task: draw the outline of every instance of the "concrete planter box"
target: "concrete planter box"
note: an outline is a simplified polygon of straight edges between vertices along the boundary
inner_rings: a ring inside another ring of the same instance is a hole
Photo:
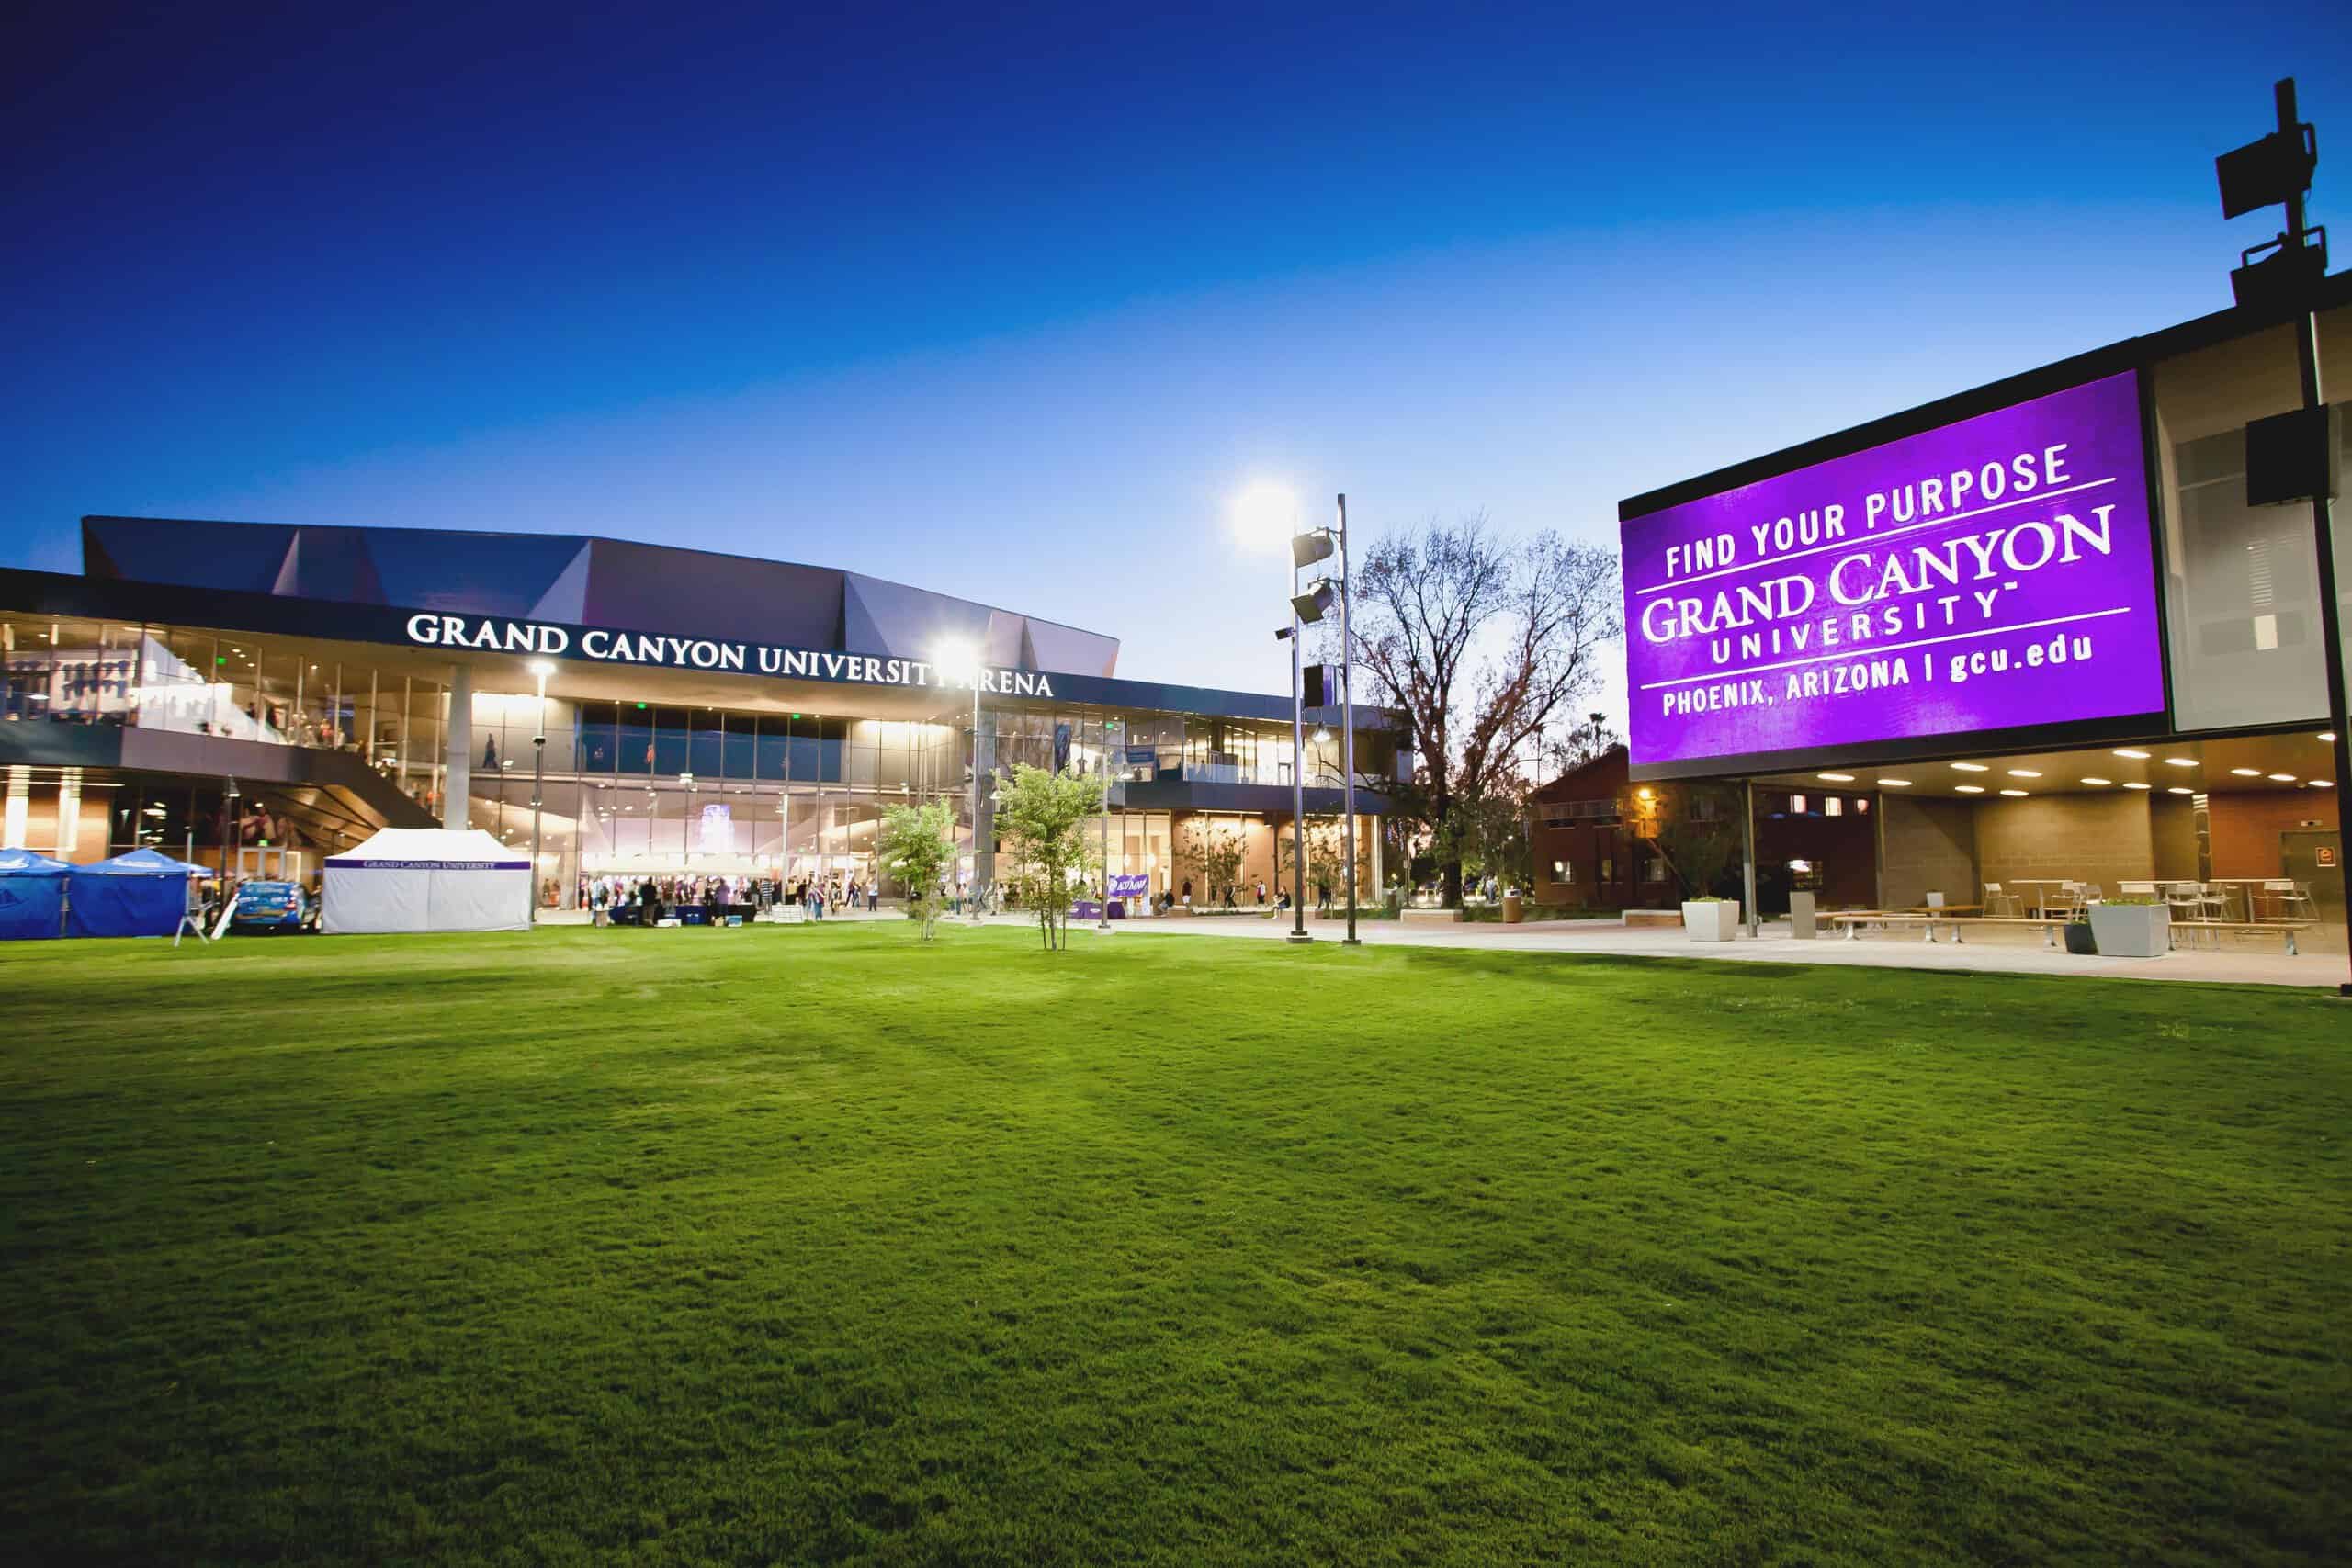
[[[1740,903],[1735,900],[1685,902],[1682,906],[1683,923],[1690,940],[1697,942],[1733,942],[1736,938],[1740,918]]]
[[[2169,949],[2169,914],[2164,905],[2128,905],[2093,904],[2088,909],[2089,921],[2098,953],[2103,956],[2154,958],[2165,955]]]

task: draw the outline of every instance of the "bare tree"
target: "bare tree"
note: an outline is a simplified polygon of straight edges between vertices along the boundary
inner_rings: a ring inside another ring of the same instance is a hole
[[[1541,750],[1544,770],[1549,778],[1556,778],[1589,764],[1624,742],[1609,725],[1606,713],[1594,711],[1564,732],[1555,732],[1544,737]]]
[[[1430,827],[1437,841],[1446,904],[1459,905],[1463,880],[1462,835],[1447,830],[1458,804],[1513,794],[1517,760],[1555,717],[1599,685],[1602,650],[1623,631],[1617,560],[1612,551],[1570,543],[1550,530],[1519,544],[1496,537],[1481,513],[1451,527],[1432,521],[1416,533],[1391,535],[1373,547],[1357,579],[1356,625],[1359,658],[1385,704],[1405,711],[1425,774],[1403,802]]]

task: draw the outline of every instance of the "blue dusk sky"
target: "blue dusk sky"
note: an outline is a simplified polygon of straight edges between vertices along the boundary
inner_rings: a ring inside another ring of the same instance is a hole
[[[1857,6],[1834,10],[1431,6],[54,6],[15,38],[6,65],[1,563],[76,571],[84,513],[594,533],[859,569],[1118,635],[1125,675],[1278,691],[1281,559],[1236,549],[1228,502],[1256,480],[1289,485],[1314,521],[1343,489],[1363,533],[1480,511],[1512,534],[1548,528],[1613,544],[1618,498],[2229,303],[2227,269],[2275,220],[2220,220],[2210,159],[2267,128],[2273,78],[2296,73],[2323,146],[2314,217],[2352,194],[2352,26],[2340,5]]]

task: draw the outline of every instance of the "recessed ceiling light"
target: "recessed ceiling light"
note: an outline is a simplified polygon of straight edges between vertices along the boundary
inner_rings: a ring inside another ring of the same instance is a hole
[[[2173,757],[2163,759],[2167,765],[2181,767],[2193,767],[2199,765],[2196,760],[2188,758]]]
[[[2041,777],[2041,773],[2036,771],[2025,769],[2011,769],[2007,771],[2008,776],[2017,778],[2032,779]]]
[[[1951,764],[1957,771],[1974,773],[1984,773],[1989,771],[1986,765],[1962,761]]]
[[[2194,793],[2190,788],[2183,786],[2169,786],[2167,793],[2178,795],[2187,795]]]
[[[1912,782],[1907,779],[1889,777],[1881,777],[1875,781],[1878,785],[1884,787],[1909,787]]]
[[[1853,782],[1854,775],[1842,773],[1824,772],[1815,775],[1821,780],[1838,783]]]
[[[2296,775],[2286,773],[2273,773],[2267,775],[2270,780],[2278,782],[2296,782]]]
[[[2324,742],[2332,743],[2336,739],[2335,732],[2320,732],[2316,738]]]
[[[2262,777],[2261,770],[2254,768],[2243,767],[2236,767],[2230,771],[2234,775],[2244,777]]]
[[[1978,795],[1984,793],[1984,787],[1975,785],[1963,784],[1955,786],[1958,793]]]
[[[2102,786],[2109,784],[2112,781],[2103,777],[2092,776],[2085,776],[2080,782],[2086,785]]]
[[[2118,749],[2111,753],[2120,757],[2135,760],[2147,760],[2151,754],[2142,750],[2127,749]]]
[[[2306,781],[2311,787],[2327,788],[2334,787],[2334,783],[2332,779],[2316,778]]]
[[[2148,790],[2151,786],[2144,783],[2134,781],[2126,781],[2122,786],[2128,789],[2143,791]]]
[[[2016,797],[2025,797],[2029,793],[2021,789],[2005,788],[1998,792],[2002,796]]]

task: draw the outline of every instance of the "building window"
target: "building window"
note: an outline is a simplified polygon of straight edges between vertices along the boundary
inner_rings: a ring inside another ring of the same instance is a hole
[[[1789,798],[1789,814],[1793,815],[1803,815],[1807,813],[1807,796],[1798,794],[1792,794]]]
[[[1600,879],[1603,884],[1614,882],[1616,878],[1615,867],[1613,858],[1603,857],[1600,862]]]
[[[1840,797],[1832,796],[1824,798],[1823,807],[1826,816],[1834,818],[1843,816],[1844,800]]]
[[[1648,883],[1657,884],[1665,882],[1666,866],[1663,859],[1654,856],[1645,863],[1644,870],[1644,880]]]
[[[1555,884],[1573,884],[1573,869],[1570,863],[1562,860],[1555,859],[1551,862],[1552,879]]]

